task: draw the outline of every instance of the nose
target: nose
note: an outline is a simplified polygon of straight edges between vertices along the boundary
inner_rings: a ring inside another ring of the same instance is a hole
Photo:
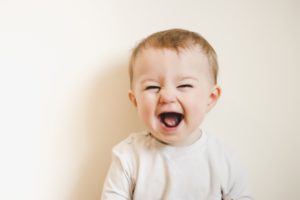
[[[161,89],[159,93],[159,103],[162,104],[174,103],[176,100],[176,96],[175,91],[174,91],[170,88],[161,88]]]

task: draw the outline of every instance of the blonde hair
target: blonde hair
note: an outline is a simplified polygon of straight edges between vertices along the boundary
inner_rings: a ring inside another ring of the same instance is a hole
[[[169,49],[174,50],[178,52],[182,49],[185,49],[196,46],[198,45],[201,49],[203,53],[207,56],[209,63],[211,67],[214,81],[215,85],[217,82],[218,70],[218,66],[217,57],[216,53],[212,46],[209,44],[207,40],[197,33],[182,29],[171,29],[167,30],[154,33],[144,39],[133,49],[129,63],[130,88],[132,87],[133,75],[133,66],[136,59],[139,53],[143,50],[147,48]]]

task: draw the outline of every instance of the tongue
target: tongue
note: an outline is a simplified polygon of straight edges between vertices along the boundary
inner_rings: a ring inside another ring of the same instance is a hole
[[[160,119],[163,124],[168,127],[175,127],[179,125],[183,117],[182,114],[174,112],[168,112],[160,114]]]
[[[178,123],[178,118],[175,116],[166,116],[163,120],[164,124],[168,126],[173,127],[177,125]]]

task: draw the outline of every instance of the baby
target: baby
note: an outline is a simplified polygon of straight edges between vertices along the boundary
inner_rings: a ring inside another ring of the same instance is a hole
[[[139,116],[147,127],[145,131],[133,134],[113,148],[112,162],[103,187],[102,200],[129,200],[133,199],[140,200],[219,200],[223,199],[246,200],[252,200],[246,190],[246,184],[243,174],[235,160],[225,149],[222,144],[201,129],[201,125],[206,115],[216,104],[221,94],[221,90],[217,83],[218,66],[216,53],[210,44],[197,33],[180,29],[173,29],[155,33],[140,42],[133,51],[129,64],[130,83],[129,98],[137,110]]]

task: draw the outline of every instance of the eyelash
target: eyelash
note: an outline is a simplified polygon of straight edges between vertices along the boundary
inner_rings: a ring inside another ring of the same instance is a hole
[[[147,90],[159,90],[161,88],[158,86],[148,86],[144,89]]]
[[[193,85],[189,84],[183,84],[176,87],[180,89],[189,88],[193,88]],[[148,86],[144,89],[147,90],[160,90],[160,87],[158,86]]]
[[[184,85],[179,85],[178,88],[193,88],[193,85],[189,84],[182,84]]]

